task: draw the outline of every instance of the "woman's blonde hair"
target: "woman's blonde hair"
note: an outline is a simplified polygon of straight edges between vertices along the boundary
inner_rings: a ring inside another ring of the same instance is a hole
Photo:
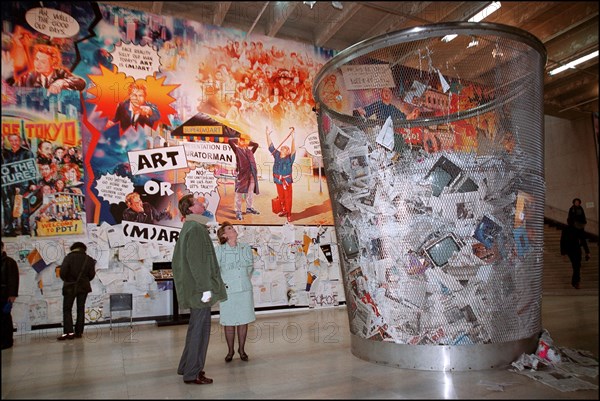
[[[234,226],[228,221],[224,221],[218,229],[217,232],[217,236],[220,244],[223,244],[227,242],[227,238],[224,236],[225,232],[225,228],[229,226]]]

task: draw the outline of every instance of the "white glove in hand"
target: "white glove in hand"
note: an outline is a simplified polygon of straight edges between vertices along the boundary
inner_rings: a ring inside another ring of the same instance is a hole
[[[206,303],[207,302],[211,300],[212,295],[211,291],[205,291],[202,296],[201,301]]]

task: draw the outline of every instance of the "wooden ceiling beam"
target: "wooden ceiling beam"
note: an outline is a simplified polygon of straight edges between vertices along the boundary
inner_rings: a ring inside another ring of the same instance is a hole
[[[432,2],[407,2],[402,4],[402,7],[408,6],[409,8],[408,13],[400,12],[385,12],[381,9],[378,10],[383,12],[380,22],[367,31],[360,37],[359,42],[366,39],[402,29],[406,28],[409,19],[407,15],[418,15]]]
[[[563,35],[559,38],[550,41],[546,46],[548,57],[548,62],[546,65],[546,71],[557,66],[557,63],[552,61],[556,55],[566,55],[562,52],[573,51],[598,44],[598,19],[592,20],[584,24],[577,23],[568,17],[560,21],[556,20],[553,25],[556,30],[547,34],[550,35],[557,31],[562,31]],[[530,7],[521,3],[516,2],[514,3],[509,3],[510,7],[501,18],[495,17],[494,22],[510,25],[511,21],[505,20],[508,16],[519,15],[520,17],[518,21],[523,24],[523,27],[528,27],[528,32],[533,33],[537,32],[539,34],[543,32],[542,28],[546,25],[545,21],[548,14],[552,15],[557,12],[553,7],[552,1],[550,5],[536,4]],[[475,55],[467,52],[462,56],[453,61],[457,65],[464,60],[467,56],[472,59],[476,59],[481,58],[476,54],[484,55],[489,52],[489,45],[480,48]],[[487,68],[483,68],[476,74],[483,76],[489,75],[495,67],[491,65]],[[565,23],[573,23],[573,32],[569,33],[571,27],[566,26]],[[549,81],[548,77],[545,77],[545,88]],[[544,39],[543,35],[539,36],[536,35],[542,42]],[[570,59],[574,58],[573,53],[571,55]],[[528,19],[524,19],[526,15]]]
[[[265,34],[271,37],[275,37],[275,36],[288,19],[294,12],[300,3],[295,1],[293,2],[276,2],[272,13],[270,13]]]
[[[212,20],[212,24],[217,26],[221,26],[222,25],[225,18],[230,7],[232,2],[215,2],[214,12]]]
[[[437,19],[437,22],[465,22],[474,15],[480,11],[491,3],[491,1],[467,1],[461,3],[455,9],[448,13],[446,13],[442,10],[437,10],[436,12],[441,18]],[[444,17],[443,14],[447,14]]]
[[[585,24],[576,26],[575,29],[568,31],[560,37],[553,40],[545,45],[548,53],[548,68],[551,69],[561,65],[566,62],[569,62],[576,58],[584,55],[598,48],[598,28],[599,30],[598,18]]]
[[[580,84],[579,86],[583,88],[587,86],[598,86],[598,59],[594,62],[589,61],[572,69],[567,70],[553,76],[545,73],[544,89],[545,93],[551,94],[557,96],[564,91],[568,90],[573,86]]]
[[[596,86],[595,83],[597,83],[598,77],[594,77],[590,75],[579,74],[579,75],[573,77],[550,85],[545,85],[544,94],[544,99],[550,99],[559,97],[566,93],[572,93],[581,90],[581,88],[592,87]]]
[[[324,47],[324,45],[330,38],[334,36],[339,29],[352,18],[353,15],[358,12],[362,8],[359,4],[351,2],[344,2],[343,5],[344,5],[343,9],[339,11],[339,13],[334,14],[333,21],[325,25],[321,30],[316,33],[315,37],[315,41],[314,45],[318,47]]]
[[[545,19],[539,17],[555,7],[555,2],[501,2],[501,8],[487,18],[482,22],[499,23],[504,24],[520,28],[526,30],[524,27],[528,25],[536,25]]]
[[[532,24],[532,21],[538,20],[540,15],[552,8],[552,2],[537,2],[533,3],[511,2],[506,2],[502,4],[501,8],[484,20],[483,22],[487,22],[501,24],[518,27],[528,24]],[[488,57],[491,53],[493,44],[487,43],[482,43],[481,41],[474,54],[470,52],[465,51],[452,60],[454,65],[458,65],[467,61],[467,58],[471,60],[476,60],[482,57]],[[482,63],[480,66],[481,70],[473,75],[480,76],[486,76],[494,69],[499,67],[491,64],[486,68]]]
[[[598,16],[598,5],[593,6],[589,3],[572,2],[568,3],[545,2],[553,7],[547,10],[536,18],[522,25],[522,29],[526,30],[538,38],[545,44],[547,44],[558,37],[573,30],[582,24]]]
[[[544,102],[544,104],[550,104],[561,109],[576,107],[586,103],[589,99],[598,98],[598,88],[591,86],[583,90],[579,90],[573,93],[565,94],[565,96],[558,98],[554,98],[550,100]]]

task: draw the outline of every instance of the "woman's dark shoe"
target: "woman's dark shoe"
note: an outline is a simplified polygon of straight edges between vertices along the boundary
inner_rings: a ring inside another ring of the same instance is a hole
[[[233,353],[230,354],[228,353],[225,358],[225,362],[231,362],[233,358],[234,353],[233,355]]]
[[[249,357],[248,356],[244,351],[239,351],[238,349],[238,353],[240,354],[240,359],[243,361],[248,361]]]

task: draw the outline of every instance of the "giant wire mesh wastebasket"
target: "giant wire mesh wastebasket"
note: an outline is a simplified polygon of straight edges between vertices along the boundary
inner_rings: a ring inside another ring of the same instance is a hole
[[[483,23],[445,23],[413,28],[369,39],[340,52],[321,69],[315,80],[313,92],[317,105],[320,141],[334,215],[351,335],[352,354],[365,360],[405,368],[429,370],[487,369],[507,366],[521,354],[534,352],[541,330],[544,186],[543,171],[543,68],[547,59],[544,45],[527,32],[503,25]]]

